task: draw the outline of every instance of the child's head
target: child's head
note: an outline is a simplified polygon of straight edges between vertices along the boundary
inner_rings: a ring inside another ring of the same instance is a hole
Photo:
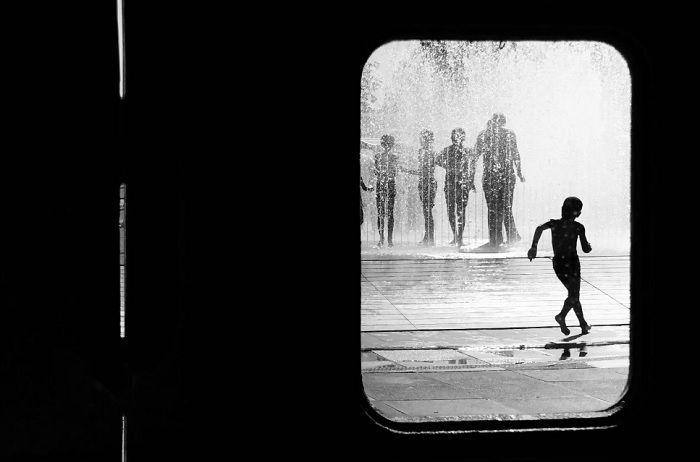
[[[420,133],[420,142],[422,147],[427,147],[431,144],[432,144],[434,140],[434,136],[433,132],[427,129],[423,129]]]
[[[466,134],[463,128],[456,128],[452,130],[451,137],[453,144],[457,145],[461,145],[464,141],[466,137]]]
[[[565,199],[561,210],[562,218],[569,219],[574,219],[578,217],[581,213],[583,205],[581,200],[576,197],[571,196]]]
[[[491,119],[493,126],[498,127],[500,127],[506,124],[506,118],[504,114],[500,113],[494,113]]]
[[[388,150],[392,148],[394,144],[394,137],[390,135],[384,134],[386,135],[382,135],[380,142],[381,146]]]

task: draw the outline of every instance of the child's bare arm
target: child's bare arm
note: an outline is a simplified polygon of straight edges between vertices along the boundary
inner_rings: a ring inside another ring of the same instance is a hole
[[[585,232],[585,227],[581,224],[579,224],[580,228],[579,229],[579,235],[581,242],[582,249],[584,253],[588,253],[591,252],[592,248],[586,237]]]
[[[361,188],[365,191],[373,191],[373,187],[368,187],[364,182],[362,176],[360,179],[360,184]]]
[[[532,246],[536,248],[539,240],[543,231],[551,228],[551,222],[547,222],[540,225],[536,228],[535,233],[533,237]]]
[[[364,149],[371,150],[376,152],[379,148],[379,147],[380,146],[367,143],[361,140],[360,144],[360,148],[361,150]]]
[[[526,181],[522,174],[521,167],[521,161],[517,147],[517,144],[515,134],[511,132],[510,134],[509,141],[512,156],[518,177],[522,181]]]
[[[532,259],[536,257],[537,251],[537,245],[543,231],[547,229],[551,228],[550,221],[541,225],[536,228],[531,247],[528,251],[528,257],[532,262]]]

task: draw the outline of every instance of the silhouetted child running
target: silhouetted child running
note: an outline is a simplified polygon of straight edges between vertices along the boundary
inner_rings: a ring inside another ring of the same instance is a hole
[[[542,232],[547,229],[551,229],[554,255],[552,260],[555,273],[567,289],[568,294],[561,311],[555,318],[563,333],[567,336],[570,332],[566,325],[565,318],[572,307],[577,317],[583,334],[587,334],[592,327],[585,321],[579,297],[580,291],[580,263],[576,249],[577,240],[580,236],[582,250],[588,254],[592,249],[586,238],[584,226],[574,220],[581,214],[583,204],[581,200],[575,197],[567,197],[562,206],[562,219],[553,219],[537,227],[533,239],[532,245],[527,254],[530,261],[537,256],[537,244]]]

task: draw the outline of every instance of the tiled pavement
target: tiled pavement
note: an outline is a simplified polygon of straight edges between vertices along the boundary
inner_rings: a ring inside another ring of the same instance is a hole
[[[574,416],[583,418],[596,416],[619,400],[626,387],[629,369],[629,257],[582,258],[583,277],[581,297],[588,322],[594,326],[589,334],[581,336],[572,312],[568,320],[571,330],[570,336],[563,336],[551,318],[560,308],[565,292],[551,270],[551,263],[546,259],[501,259],[395,260],[362,261],[361,370],[365,392],[371,404],[380,414],[397,421],[510,419],[531,419]]]

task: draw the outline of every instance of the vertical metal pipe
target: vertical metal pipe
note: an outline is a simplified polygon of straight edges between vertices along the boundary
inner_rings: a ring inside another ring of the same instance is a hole
[[[122,434],[121,443],[121,460],[122,462],[126,462],[127,458],[126,447],[127,423],[127,419],[125,414],[122,415],[122,419],[121,436]]]
[[[125,98],[126,89],[125,60],[124,24],[124,0],[117,0],[117,20],[118,42],[119,68],[119,94],[121,99]]]
[[[126,186],[123,182],[120,186],[119,215],[119,240],[120,254],[119,258],[120,270],[120,337],[125,339],[126,323],[126,251]]]

